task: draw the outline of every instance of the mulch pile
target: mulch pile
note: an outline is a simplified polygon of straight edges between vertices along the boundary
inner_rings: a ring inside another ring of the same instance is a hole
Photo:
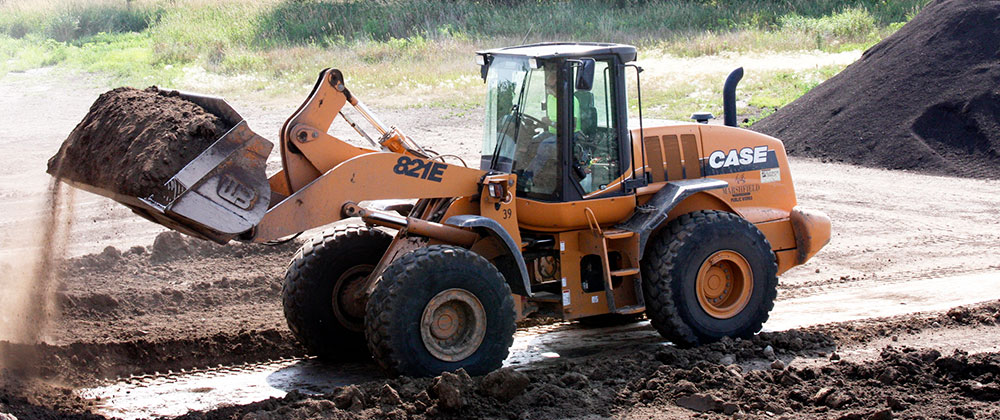
[[[890,169],[903,169],[962,177],[1000,178],[1000,0],[935,0],[908,24],[864,53],[861,59],[792,103],[754,125],[752,129],[782,139],[789,154]]]
[[[64,142],[58,153],[48,161],[48,174],[132,196],[147,197],[231,128],[225,121],[196,104],[180,98],[176,92],[161,91],[154,86],[143,90],[121,87],[102,94],[94,103],[85,117]]]

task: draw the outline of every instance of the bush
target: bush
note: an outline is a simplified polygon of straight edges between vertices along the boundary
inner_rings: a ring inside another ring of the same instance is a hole
[[[820,36],[826,38],[836,37],[855,40],[866,39],[878,29],[875,18],[866,10],[854,8],[833,15],[816,18],[810,18],[797,15],[790,15],[780,18],[780,25],[783,30],[799,31],[812,36]]]

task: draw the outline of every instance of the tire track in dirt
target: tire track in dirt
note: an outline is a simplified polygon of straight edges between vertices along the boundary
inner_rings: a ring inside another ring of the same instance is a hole
[[[782,301],[834,292],[839,289],[865,287],[870,287],[876,285],[903,284],[915,281],[947,277],[990,273],[1000,270],[1000,265],[979,269],[966,269],[959,267],[953,267],[915,272],[901,272],[888,278],[883,277],[873,274],[862,277],[854,277],[844,276],[837,278],[789,284],[783,284],[779,282],[777,301]]]

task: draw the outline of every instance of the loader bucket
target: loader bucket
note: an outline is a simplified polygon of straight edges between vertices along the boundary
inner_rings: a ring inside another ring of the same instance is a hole
[[[157,191],[148,197],[125,196],[112,191],[69,180],[63,180],[75,187],[108,197],[131,208],[137,214],[149,220],[188,235],[221,243],[225,243],[252,229],[263,217],[269,207],[270,187],[265,173],[266,161],[273,146],[271,142],[253,132],[239,114],[221,98],[178,91],[181,97],[199,105],[222,119],[233,128],[216,141],[171,178]]]

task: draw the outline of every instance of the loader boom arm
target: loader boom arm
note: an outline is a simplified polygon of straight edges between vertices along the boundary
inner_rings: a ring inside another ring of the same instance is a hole
[[[311,93],[307,98],[284,124],[280,133],[280,148],[283,170],[270,182],[272,190],[287,195],[299,190],[326,172],[344,161],[363,154],[381,151],[387,151],[425,158],[429,157],[423,150],[394,127],[387,127],[357,98],[345,87],[343,74],[338,69],[325,69],[320,75]],[[329,134],[328,130],[338,114],[343,116],[348,123],[372,145],[371,149],[351,145]],[[376,130],[378,138],[373,138],[357,124],[341,112],[348,102]]]
[[[345,205],[368,200],[440,198],[471,196],[479,193],[480,182],[487,172],[391,152],[372,152],[351,158],[326,172],[288,197],[272,206],[253,230],[253,242],[264,242],[273,240],[334,222],[348,216],[344,211]]]
[[[269,183],[272,191],[270,208],[251,233],[253,241],[262,242],[273,240],[334,222],[347,216],[344,211],[345,205],[367,200],[439,198],[469,196],[479,193],[479,184],[486,172],[432,160],[422,148],[393,127],[387,127],[376,117],[345,87],[342,73],[335,69],[325,69],[320,75],[310,95],[285,123],[280,134],[280,142],[283,170],[271,176]],[[331,124],[339,114],[360,134],[372,144],[372,149],[354,146],[327,133]],[[376,130],[378,138],[373,138],[341,111],[348,102]]]
[[[442,198],[478,195],[486,172],[447,164],[424,150],[394,127],[388,127],[376,117],[345,87],[342,73],[334,68],[321,71],[312,92],[284,124],[279,134],[282,169],[268,178],[265,173],[267,159],[274,145],[252,131],[242,117],[221,98],[178,92],[179,96],[225,117],[232,128],[170,178],[165,184],[147,197],[124,196],[113,191],[79,182],[74,185],[125,204],[142,217],[192,236],[221,243],[233,240],[267,242],[346,218],[345,205],[369,200]],[[342,116],[373,148],[357,147],[327,133],[337,115]],[[341,111],[348,102],[374,130],[371,136]],[[450,228],[420,225],[434,231],[445,231]],[[449,236],[463,236],[456,231]]]

